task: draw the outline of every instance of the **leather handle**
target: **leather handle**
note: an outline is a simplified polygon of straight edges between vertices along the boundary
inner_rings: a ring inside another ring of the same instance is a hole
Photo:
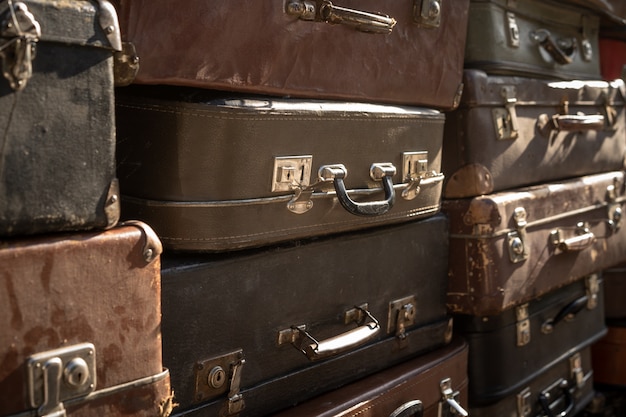
[[[343,24],[363,32],[378,34],[387,34],[391,32],[396,23],[395,19],[385,14],[362,11],[334,5],[330,0],[290,0],[285,7],[288,14],[298,16],[301,20],[316,21],[320,21],[333,24]]]
[[[319,176],[324,181],[333,181],[338,200],[345,209],[352,214],[362,216],[374,216],[381,215],[389,211],[393,207],[395,200],[395,192],[392,177],[396,174],[396,169],[391,163],[381,163],[379,164],[373,164],[370,169],[370,174],[371,178],[378,181],[382,181],[382,185],[385,195],[385,199],[381,201],[365,202],[356,202],[350,198],[347,191],[343,180],[347,175],[347,169],[342,164],[332,165],[327,165],[320,167]]]
[[[586,115],[582,114],[572,115],[565,115],[557,114],[550,117],[545,114],[541,114],[538,119],[538,125],[542,131],[552,130],[563,131],[583,131],[602,130],[605,126],[605,117],[602,115]]]
[[[571,64],[573,61],[573,56],[576,50],[576,42],[573,38],[570,47],[569,45],[565,51],[552,36],[548,30],[544,29],[540,29],[535,31],[531,32],[530,36],[534,40],[549,54],[556,63],[563,65]]]
[[[556,325],[564,319],[575,315],[581,311],[588,303],[589,299],[587,295],[584,295],[564,306],[554,317],[547,320],[543,323],[541,327],[541,331],[546,334],[551,333]]]
[[[551,232],[552,243],[559,249],[563,251],[581,251],[591,246],[595,241],[595,234],[586,226],[579,223],[576,227],[576,232],[574,236],[564,238],[562,229],[556,229]]]
[[[559,386],[562,390],[565,400],[566,405],[565,409],[561,412],[556,415],[550,406],[551,404],[551,395],[545,392],[541,392],[538,399],[542,409],[546,416],[547,417],[566,417],[571,414],[575,407],[575,400],[572,394],[569,389],[569,383],[565,380],[560,380]]]

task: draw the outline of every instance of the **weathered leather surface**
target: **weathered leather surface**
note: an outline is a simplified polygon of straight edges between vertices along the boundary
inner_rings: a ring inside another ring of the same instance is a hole
[[[343,0],[338,6],[388,14],[398,21],[390,35],[363,33],[348,27],[305,21],[286,14],[284,1],[186,1],[184,5],[166,0],[119,0],[118,5],[123,38],[135,44],[141,61],[136,83],[182,85],[222,90],[258,93],[280,96],[410,104],[446,109],[453,107],[461,82],[469,0],[441,1],[441,26],[434,29],[422,27],[413,22],[413,1]]]
[[[153,226],[167,247],[182,250],[227,250],[264,245],[287,240],[352,230],[428,217],[439,211],[444,176],[422,180],[415,199],[405,199],[401,194],[408,184],[404,172],[403,152],[427,151],[426,172],[440,174],[444,115],[436,110],[404,106],[267,98],[231,95],[220,97],[203,90],[174,87],[135,86],[122,89],[117,97],[117,156],[124,217],[141,219]],[[344,164],[348,172],[345,183],[349,196],[358,202],[379,202],[385,199],[381,183],[370,178],[370,168],[373,163],[388,162],[394,164],[395,203],[387,213],[368,216],[353,215],[339,204],[332,181],[317,185],[311,198],[313,205],[306,213],[294,214],[286,206],[295,195],[296,190],[272,191],[275,157],[312,155],[312,164],[309,178],[311,184],[317,181],[320,167],[331,164]]]
[[[102,29],[96,23],[98,10],[96,2],[81,2],[25,0],[25,4],[42,27],[42,36],[36,46],[32,77],[21,91],[15,92],[4,77],[0,77],[0,206],[0,236],[14,236],[55,231],[68,231],[110,227],[116,223],[119,216],[119,204],[108,201],[107,194],[115,176],[115,135],[113,79],[113,52],[107,43]],[[108,217],[106,210],[113,206],[118,217]],[[5,9],[6,1],[0,9]]]
[[[567,415],[575,415],[584,409],[594,396],[593,383],[593,377],[595,370],[592,366],[591,359],[591,347],[578,346],[572,348],[568,356],[546,368],[537,377],[521,388],[519,392],[508,396],[494,403],[475,407],[470,401],[470,415],[480,417],[504,416],[511,417],[518,416],[518,402],[522,389],[528,387],[530,394],[528,401],[530,408],[529,416],[547,415],[539,402],[539,394],[561,379],[566,380],[571,394],[571,401],[567,400],[562,389],[550,390],[551,396],[550,403],[554,403],[553,414],[558,415],[568,409]],[[569,357],[577,352],[581,354],[582,369],[585,376],[582,386],[577,387],[572,375],[572,371],[570,366]],[[571,404],[571,409],[566,408]]]
[[[618,386],[622,386],[626,385],[626,327],[621,323],[610,323],[608,327],[608,334],[591,347],[592,360],[594,371],[594,380],[598,383]]]
[[[30,409],[28,398],[26,360],[30,355],[80,343],[94,343],[96,351],[97,391],[161,373],[163,369],[161,348],[160,261],[158,257],[150,263],[145,262],[143,252],[145,238],[143,232],[135,226],[120,226],[107,231],[48,235],[43,237],[6,240],[0,243],[0,262],[2,269],[0,276],[0,303],[2,310],[0,321],[0,388],[3,393],[0,415],[9,415]],[[87,416],[105,415],[96,411],[91,414],[87,411],[76,415]]]
[[[162,271],[163,291],[163,338],[164,366],[170,369],[179,413],[187,415],[216,415],[226,402],[227,393],[197,398],[196,392],[196,363],[241,349],[245,363],[241,369],[240,391],[246,406],[242,416],[259,416],[280,410],[446,344],[451,340],[446,335],[448,322],[445,300],[447,260],[447,219],[439,214],[431,218],[382,228],[249,251],[214,254],[164,254]],[[305,325],[312,336],[321,341],[357,328],[357,324],[344,322],[344,312],[364,303],[368,303],[368,310],[380,323],[381,329],[373,339],[323,360],[311,361],[291,343],[278,345],[278,332],[294,326]],[[395,336],[396,316],[389,313],[390,302],[415,295],[416,316],[414,324],[406,326],[406,338],[401,340]]]
[[[446,177],[443,194],[445,198],[463,198],[584,175],[623,169],[626,150],[626,118],[624,104],[624,85],[622,79],[609,82],[593,81],[552,81],[533,78],[487,75],[483,70],[466,70],[464,76],[465,87],[460,108],[447,114],[444,132],[442,169]],[[542,127],[544,122],[558,115],[571,115],[582,114],[588,117],[596,115],[605,117],[604,127],[585,130],[559,130]],[[507,116],[506,101],[502,93],[505,88],[510,89],[518,127],[518,137],[500,137],[496,125]]]
[[[624,205],[624,179],[622,170],[530,187],[466,199],[444,200],[442,210],[450,219],[450,251],[448,307],[454,312],[472,315],[496,315],[507,309],[525,302],[591,274],[626,261],[626,232],[623,226],[613,230],[609,225],[608,188],[615,186],[618,208]],[[527,260],[512,262],[509,251],[508,234],[518,230],[514,216],[516,208],[523,208],[526,213],[526,222],[524,244],[528,254]],[[584,221],[595,238],[588,246],[577,250],[563,251],[552,243],[552,231],[558,231],[567,239],[577,236],[576,225]]]
[[[489,73],[561,79],[600,79],[598,42],[600,17],[597,12],[562,2],[547,0],[531,0],[512,2],[505,0],[473,0],[470,5],[468,29],[465,53],[465,67],[483,69]],[[533,38],[533,34],[541,30],[547,30],[554,42],[570,59],[570,63],[560,63],[553,57]],[[591,57],[584,57],[582,53],[583,49],[591,49]],[[517,43],[514,47],[511,35],[518,32]],[[515,29],[509,27],[509,17],[513,17]],[[583,35],[583,18],[587,23]],[[563,46],[565,42],[574,46]],[[585,39],[589,44],[583,45]]]
[[[470,380],[469,396],[473,405],[483,405],[493,403],[511,395],[515,395],[553,363],[568,355],[573,346],[581,347],[590,345],[606,334],[603,293],[604,289],[602,280],[598,279],[599,289],[595,305],[588,304],[586,279],[582,279],[538,297],[528,302],[529,336],[529,343],[518,347],[518,319],[515,308],[511,308],[496,316],[484,316],[454,315],[454,332],[467,340],[469,347],[468,373]],[[551,320],[553,324],[551,332],[546,332],[543,326]],[[566,318],[555,321],[560,314],[571,314]]]
[[[414,400],[421,400],[424,409],[423,417],[437,417],[442,396],[439,382],[450,377],[453,390],[460,391],[457,400],[463,408],[467,410],[468,397],[467,392],[468,381],[467,370],[468,346],[462,338],[457,337],[447,346],[385,370],[356,382],[315,398],[279,413],[274,417],[305,417],[309,416],[324,417],[338,416],[345,417],[352,416],[387,417],[402,405]]]

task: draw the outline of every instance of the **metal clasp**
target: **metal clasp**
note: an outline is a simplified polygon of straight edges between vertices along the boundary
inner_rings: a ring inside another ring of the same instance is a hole
[[[428,151],[416,151],[414,152],[403,152],[403,170],[402,175],[403,181],[408,184],[401,194],[405,200],[413,200],[419,195],[421,188],[419,186],[443,181],[444,174],[433,171],[428,171]]]
[[[18,91],[23,89],[32,75],[32,61],[34,60],[36,51],[35,47],[41,36],[41,29],[40,25],[24,3],[20,2],[14,3],[10,0],[8,0],[8,9],[4,14],[0,23],[0,56],[2,59],[2,71],[4,76],[9,82],[12,89]]]
[[[401,348],[406,346],[406,329],[414,324],[417,311],[417,302],[415,296],[411,296],[396,300],[389,303],[388,315],[387,332],[388,334],[395,333],[396,338],[399,343]]]
[[[584,372],[582,366],[582,361],[580,353],[577,353],[569,358],[570,370],[571,377],[575,384],[578,389],[582,389],[585,384],[585,379]]]
[[[415,0],[414,5],[414,20],[420,27],[429,28],[438,28],[441,24],[443,0]]]
[[[587,299],[587,303],[586,308],[589,310],[596,308],[598,304],[598,296],[600,291],[600,287],[598,278],[598,274],[593,274],[585,278],[585,284]]]
[[[618,230],[620,226],[623,213],[621,204],[617,202],[617,179],[615,184],[607,186],[607,193],[606,193],[608,204],[607,206],[608,224],[611,231],[614,232]]]
[[[519,128],[515,105],[517,103],[515,86],[503,86],[501,90],[501,94],[504,99],[505,108],[493,108],[492,113],[496,136],[498,140],[515,139],[519,137]]]
[[[440,390],[442,395],[442,399],[439,403],[439,411],[438,416],[441,417],[456,415],[467,417],[469,414],[458,402],[459,391],[454,391],[452,387],[451,378],[445,378],[440,383]]]
[[[29,357],[27,362],[29,398],[30,405],[38,409],[38,416],[45,417],[65,417],[66,413],[63,402],[73,399],[86,396],[95,390],[96,382],[96,370],[95,347],[89,342],[62,348],[36,354]]]
[[[513,217],[516,226],[516,230],[512,231],[507,234],[507,239],[510,261],[516,263],[526,260],[529,255],[529,249],[527,244],[526,233],[527,217],[525,209],[522,206],[515,209]]]
[[[529,386],[520,391],[517,395],[517,411],[518,417],[529,417],[532,411],[531,398],[531,392]]]
[[[515,14],[509,11],[506,13],[506,17],[507,29],[506,27],[507,38],[509,42],[509,46],[517,49],[520,45],[520,34],[518,24],[517,25]]]
[[[519,347],[524,346],[530,343],[531,338],[530,321],[529,317],[528,308],[529,304],[526,303],[516,307],[516,330],[517,336],[516,345]]]

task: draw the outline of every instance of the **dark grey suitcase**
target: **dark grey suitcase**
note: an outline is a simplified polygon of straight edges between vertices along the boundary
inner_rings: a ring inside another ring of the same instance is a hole
[[[443,176],[440,172],[444,115],[436,110],[388,105],[216,95],[208,90],[143,86],[119,88],[117,103],[119,173],[124,217],[141,219],[153,226],[167,248],[181,250],[204,251],[230,250],[266,245],[282,241],[341,232],[428,217],[439,211]]]
[[[241,412],[240,416],[258,416],[277,411],[375,372],[406,359],[444,345],[450,341],[452,329],[445,306],[447,255],[447,219],[441,214],[427,219],[270,248],[217,254],[179,254],[162,257],[162,322],[164,365],[171,370],[172,384],[181,415],[206,416]]]
[[[497,316],[482,316],[454,315],[454,332],[467,340],[470,347],[470,356],[468,370],[470,381],[469,396],[473,405],[484,405],[498,401],[519,391],[545,369],[568,355],[572,348],[588,345],[601,338],[606,332],[604,309],[602,279],[595,274],[508,310]]]
[[[66,230],[79,230],[111,227],[117,223],[119,216],[119,199],[115,168],[114,79],[113,70],[114,52],[122,48],[115,10],[107,1],[14,0],[0,3],[0,53],[4,77],[0,77],[0,221],[0,236],[21,235]]]

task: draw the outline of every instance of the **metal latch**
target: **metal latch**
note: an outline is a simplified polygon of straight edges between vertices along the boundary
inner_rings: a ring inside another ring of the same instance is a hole
[[[516,21],[515,13],[508,11],[510,12],[506,12],[507,38],[509,42],[509,46],[517,49],[520,45],[520,34],[518,25]]]
[[[227,393],[227,398],[222,415],[228,416],[238,414],[244,409],[245,405],[243,397],[240,393],[241,376],[242,368],[245,363],[242,350],[237,350],[227,354],[205,360],[197,363],[195,367],[195,381],[194,402],[201,402],[206,401]]]
[[[415,0],[414,5],[414,20],[419,26],[427,28],[438,28],[441,23],[443,0]]]
[[[517,101],[516,96],[516,86],[503,86],[501,90],[501,94],[504,99],[505,108],[493,108],[492,113],[496,136],[498,140],[515,139],[519,137],[519,128],[515,105]]]
[[[32,407],[37,408],[37,415],[41,417],[64,417],[66,414],[63,402],[73,399],[83,397],[94,391],[96,386],[96,358],[94,345],[90,343],[83,343],[36,354],[29,357],[27,362],[29,402]]]
[[[529,417],[532,411],[531,398],[531,392],[529,386],[520,391],[517,395],[517,411],[518,417]]]
[[[401,299],[395,300],[389,303],[387,331],[388,334],[395,333],[396,338],[400,344],[400,348],[406,346],[406,328],[412,326],[415,322],[417,302],[415,296],[410,296]]]
[[[451,378],[445,378],[440,383],[440,390],[442,395],[442,399],[439,403],[439,408],[438,417],[444,417],[456,415],[466,417],[470,414],[458,403],[459,392],[452,389]]]
[[[512,231],[507,234],[507,240],[509,255],[511,262],[516,263],[526,260],[529,255],[529,250],[526,237],[527,215],[525,209],[522,207],[517,207],[514,211],[513,218],[516,227],[516,231]]]
[[[608,204],[607,206],[608,224],[612,232],[614,232],[618,230],[621,224],[621,220],[623,212],[621,204],[617,202],[617,184],[607,186],[607,198]]]
[[[519,347],[527,345],[530,341],[531,337],[530,322],[528,310],[528,302],[519,306],[517,306],[515,310],[516,314],[516,330],[517,336],[516,345]]]
[[[419,195],[422,185],[428,185],[442,182],[444,178],[444,174],[433,171],[428,171],[428,151],[417,151],[413,152],[403,152],[403,168],[402,175],[403,181],[407,184],[405,189],[400,193],[405,200],[413,200]]]
[[[11,0],[8,0],[8,9],[3,15],[0,21],[0,57],[2,60],[2,71],[4,76],[9,82],[12,89],[17,91],[23,89],[32,75],[32,62],[35,58],[36,44],[39,40],[41,36],[41,29],[40,25],[24,3],[20,2],[13,3]]]
[[[584,372],[582,366],[582,361],[580,353],[577,353],[569,358],[570,368],[570,372],[572,379],[575,383],[578,389],[582,389],[585,384],[585,379]]]
[[[598,304],[598,297],[600,289],[599,287],[598,274],[593,274],[585,278],[585,285],[586,289],[587,303],[586,308],[589,310],[596,308]]]

